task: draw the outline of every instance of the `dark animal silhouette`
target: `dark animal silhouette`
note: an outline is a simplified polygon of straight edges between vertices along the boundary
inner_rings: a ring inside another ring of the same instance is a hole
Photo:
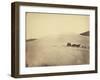
[[[82,48],[88,48],[86,46],[82,46]]]
[[[80,44],[72,44],[72,47],[80,47]]]
[[[70,47],[71,47],[71,43],[67,43],[67,46]]]
[[[67,44],[67,47],[80,47],[80,44],[71,44],[69,41]]]

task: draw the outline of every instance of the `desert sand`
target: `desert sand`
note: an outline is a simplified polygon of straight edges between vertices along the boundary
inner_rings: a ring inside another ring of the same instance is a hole
[[[67,65],[76,65],[89,64],[89,36],[84,36],[77,34],[62,35],[64,34],[60,35],[52,35],[43,37],[39,39],[27,40],[26,43],[26,66],[29,67],[48,66],[52,66]],[[80,44],[80,46],[78,47],[67,46],[67,44],[68,42],[72,44]],[[82,47],[83,46],[85,47]]]

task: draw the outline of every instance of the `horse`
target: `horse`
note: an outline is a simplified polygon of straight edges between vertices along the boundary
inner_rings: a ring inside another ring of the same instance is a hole
[[[69,47],[71,47],[71,43],[68,42],[67,45]]]
[[[80,44],[73,44],[70,46],[75,47],[80,47]]]

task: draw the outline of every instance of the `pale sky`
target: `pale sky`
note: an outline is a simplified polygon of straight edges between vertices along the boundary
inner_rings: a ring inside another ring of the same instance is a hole
[[[86,31],[89,31],[89,16],[83,15],[70,15],[58,14],[54,14],[38,13],[26,13],[26,39],[31,39],[38,38],[51,35],[67,34],[72,34],[79,33],[79,34]]]

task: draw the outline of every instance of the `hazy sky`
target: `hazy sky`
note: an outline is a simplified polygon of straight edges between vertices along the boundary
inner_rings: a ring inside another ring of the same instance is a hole
[[[67,34],[72,33],[70,34],[81,33],[89,30],[89,16],[83,15],[70,15],[58,14],[54,14],[38,13],[26,13],[26,39],[30,39],[43,37],[48,35]]]

